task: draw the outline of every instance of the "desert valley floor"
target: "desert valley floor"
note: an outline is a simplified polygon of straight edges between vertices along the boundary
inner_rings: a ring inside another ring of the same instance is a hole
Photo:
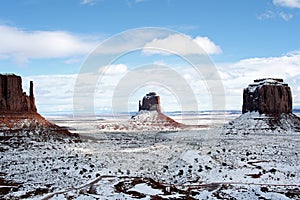
[[[0,186],[0,199],[138,199],[273,199],[300,199],[300,134],[291,132],[284,133],[260,132],[255,132],[245,135],[225,135],[221,123],[226,123],[240,114],[227,113],[225,121],[221,121],[219,114],[207,113],[201,113],[197,119],[194,115],[184,116],[172,116],[175,120],[181,118],[183,122],[197,120],[204,125],[209,123],[210,127],[194,130],[130,131],[114,131],[110,129],[104,130],[98,129],[103,125],[111,124],[114,120],[109,116],[102,116],[95,119],[82,119],[75,121],[72,117],[64,116],[50,116],[49,119],[59,125],[70,127],[73,132],[77,132],[82,136],[81,141],[69,139],[46,139],[34,134],[29,134],[18,137],[5,138],[0,141]],[[118,120],[125,122],[129,116],[118,116]]]

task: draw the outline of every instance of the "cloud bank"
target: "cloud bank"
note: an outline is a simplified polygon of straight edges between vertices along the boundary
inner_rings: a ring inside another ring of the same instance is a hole
[[[283,78],[290,86],[292,90],[294,107],[300,107],[300,51],[294,51],[278,57],[252,58],[242,60],[232,63],[217,63],[217,68],[221,77],[225,91],[226,103],[226,109],[231,109],[240,110],[242,105],[242,98],[243,88],[247,87],[254,79],[271,77],[274,78]],[[58,75],[40,76],[24,77],[24,90],[28,90],[28,85],[29,80],[33,80],[35,84],[35,91],[38,109],[43,113],[72,112],[73,106],[73,100],[74,90],[77,74],[71,75]],[[122,78],[132,70],[126,64],[115,64],[105,68],[103,76],[98,82],[96,87],[94,100],[95,104],[95,111],[99,113],[111,110],[113,94],[116,86]],[[205,85],[205,81],[198,76],[190,67],[184,65],[175,69],[187,82],[191,86],[199,104],[198,107],[201,110],[207,110],[211,109],[210,94]],[[162,96],[162,103],[164,111],[172,111],[180,109],[180,106],[171,92],[158,85],[147,85],[134,92],[130,102],[128,103],[130,111],[136,111],[138,101],[143,95],[153,89]],[[82,96],[85,92],[90,86],[83,82],[81,85]],[[87,74],[87,78],[95,75],[91,74]],[[128,111],[126,107],[123,111]],[[173,65],[165,63],[169,66]]]
[[[99,41],[95,38],[90,36],[82,36],[63,31],[26,31],[15,27],[0,25],[0,59],[7,58],[12,58],[20,62],[25,62],[30,59],[60,58],[67,58],[75,56],[82,55],[89,53],[96,45]]]
[[[73,113],[73,100],[75,88],[75,83],[76,83],[78,74],[67,74],[65,75],[43,75],[31,76],[23,77],[23,90],[27,92],[29,87],[29,82],[31,79],[34,83],[35,96],[37,105],[39,112],[44,113]],[[95,78],[99,80],[96,86],[96,89],[94,93],[95,99],[95,110],[98,111],[111,110],[111,100],[114,89],[120,79],[127,73],[128,69],[125,64],[116,64],[114,65],[106,66],[101,68],[99,67],[102,71],[98,71],[105,73],[100,77],[98,73],[93,74],[91,73],[81,74],[81,76],[85,76],[86,80]],[[89,81],[84,81],[79,83],[80,87],[78,90],[82,96],[87,95],[91,86]]]
[[[228,103],[227,104],[228,108],[232,109],[236,109],[241,108],[242,104],[242,94],[243,90],[248,84],[252,83],[254,79],[265,78],[283,78],[285,82],[287,82],[291,88],[294,100],[294,107],[300,107],[300,86],[299,88],[300,80],[300,52],[296,51],[282,56],[277,57],[255,58],[244,59],[234,63],[217,64],[218,69],[219,69],[224,86]]]
[[[175,52],[181,55],[196,54],[200,53],[205,54],[218,54],[222,53],[221,47],[217,45],[213,42],[207,37],[204,37],[198,36],[194,38],[191,37],[186,35],[176,34],[174,34],[162,39],[157,38],[153,40],[145,45],[145,50],[143,50],[147,53],[161,53],[163,52],[158,50],[171,49],[177,50]],[[192,45],[192,43],[196,43],[199,47],[196,47]],[[200,47],[203,51],[204,52],[199,52],[199,48]],[[147,48],[155,48],[151,50],[147,50]],[[187,42],[191,43],[187,45]],[[188,37],[189,41],[187,41]],[[156,48],[157,50],[154,49]]]
[[[273,0],[273,3],[278,6],[280,6],[292,8],[300,8],[300,0]]]
[[[64,31],[42,31],[38,30],[30,31],[25,30],[15,27],[4,25],[0,25],[0,60],[5,60],[9,59],[13,60],[20,65],[25,65],[30,59],[65,59],[65,64],[71,64],[80,60],[91,52],[101,42],[100,37],[102,36],[81,35]],[[147,32],[142,32],[141,35],[128,35],[132,38],[130,42],[119,44],[118,41],[113,41],[103,48],[101,52],[96,52],[104,55],[109,54],[118,53],[131,48],[129,47],[141,46],[145,49],[150,47],[163,50],[164,48],[175,49],[177,53],[184,55],[198,53],[202,49],[204,54],[218,54],[222,53],[222,49],[207,37],[197,36],[193,38],[187,35],[175,34],[169,35],[164,38],[159,38],[153,39],[158,34],[155,31],[147,30]],[[187,40],[190,44],[186,44]]]

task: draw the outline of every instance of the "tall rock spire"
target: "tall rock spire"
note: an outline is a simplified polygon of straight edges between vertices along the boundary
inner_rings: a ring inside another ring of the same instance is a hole
[[[21,77],[13,74],[6,74],[4,75],[0,74],[0,112],[11,113],[18,113],[37,112],[35,101],[33,93],[33,83],[31,80],[30,85],[30,96],[28,96],[24,91],[23,93],[22,85],[22,81]]]
[[[33,90],[34,84],[33,86],[33,81],[30,81],[30,89],[29,93],[30,93],[29,97],[30,101],[30,108],[31,108],[30,110],[34,112],[37,112],[37,107],[36,109],[34,94]]]

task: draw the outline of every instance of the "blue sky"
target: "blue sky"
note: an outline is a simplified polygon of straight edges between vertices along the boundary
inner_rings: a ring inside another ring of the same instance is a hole
[[[0,10],[0,73],[12,72],[24,76],[24,87],[26,87],[25,80],[33,79],[36,84],[36,96],[39,110],[46,113],[60,111],[72,112],[72,93],[76,76],[80,71],[85,60],[94,49],[103,41],[127,30],[146,27],[159,27],[171,29],[186,35],[198,43],[208,54],[217,67],[225,89],[226,98],[226,109],[240,109],[242,89],[255,79],[264,76],[279,76],[291,85],[294,98],[294,107],[300,106],[300,90],[298,86],[300,82],[300,27],[300,0],[253,0],[249,1],[229,0],[225,1],[211,0],[191,0],[187,1],[179,0],[69,0],[65,1],[53,0],[2,0]],[[162,55],[152,56],[129,55],[118,61],[118,65],[114,65],[121,73],[115,73],[115,84],[136,65],[149,62],[176,65],[180,64]],[[99,103],[97,110],[111,110],[109,104],[112,94],[106,93],[106,101]],[[186,72],[185,76],[190,78],[189,82],[192,86],[196,81]],[[166,106],[166,110],[179,109],[174,102],[171,107]],[[113,91],[113,84],[103,85]],[[60,82],[64,87],[57,88],[54,84]],[[206,105],[200,109],[210,109],[212,106]],[[134,105],[130,105],[130,110],[135,110]],[[164,89],[161,94],[169,94]],[[139,96],[144,90],[137,94],[131,96]],[[202,91],[195,91],[196,96]],[[181,65],[182,70],[188,68]]]

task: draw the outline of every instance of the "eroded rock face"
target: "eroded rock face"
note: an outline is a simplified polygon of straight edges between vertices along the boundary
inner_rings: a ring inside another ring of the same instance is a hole
[[[255,135],[272,134],[299,134],[300,130],[300,118],[296,115],[292,113],[292,97],[290,87],[280,79],[259,79],[254,81],[254,84],[250,84],[247,88],[244,89],[242,115],[226,124],[220,133],[225,133],[225,135],[246,135],[251,134]]]
[[[41,139],[59,138],[70,137],[78,137],[78,134],[74,134],[69,132],[66,128],[58,126],[48,121],[38,113],[36,108],[34,95],[33,88],[33,81],[30,82],[30,87],[29,96],[23,91],[22,86],[22,81],[21,77],[13,74],[5,75],[0,75],[0,130],[3,134],[0,136],[0,140],[10,138],[15,136],[19,137],[24,136],[28,137],[30,135],[31,138],[40,140]]]
[[[35,103],[35,99],[33,93],[33,83],[31,80],[30,85],[30,93],[29,97],[24,91],[23,93],[22,84],[22,80],[20,76],[14,75],[1,75],[0,73],[0,111],[3,113],[29,113],[31,112],[36,113],[37,111]]]
[[[138,131],[167,131],[165,132],[172,131],[176,131],[186,129],[192,129],[207,128],[207,125],[188,125],[178,122],[161,112],[160,100],[160,96],[158,96],[155,92],[151,92],[144,96],[142,100],[143,101],[139,101],[139,112],[132,116],[131,119],[123,123],[111,124],[107,123],[97,127],[105,132],[110,131],[114,132],[125,131],[133,132]]]
[[[150,111],[154,111],[161,112],[160,103],[160,96],[157,96],[155,92],[151,92],[144,96],[142,101],[139,101],[139,111],[143,110]]]
[[[250,112],[255,111],[259,112],[261,114],[269,114],[276,115],[284,113],[289,114],[287,113],[292,113],[292,97],[290,88],[287,83],[284,83],[282,79],[266,78],[268,79],[260,79],[254,80],[254,84],[250,84],[247,88],[244,89],[243,96],[243,102],[242,113]]]

